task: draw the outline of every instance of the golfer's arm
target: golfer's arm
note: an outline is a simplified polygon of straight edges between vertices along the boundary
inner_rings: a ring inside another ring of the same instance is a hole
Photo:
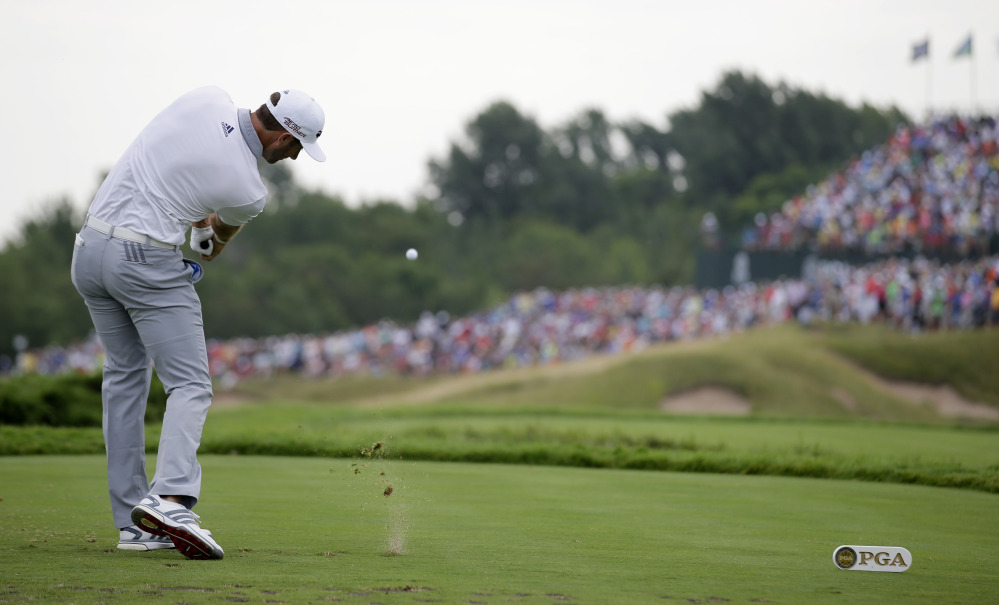
[[[243,225],[232,226],[225,223],[218,217],[217,213],[213,213],[208,219],[216,235],[216,242],[223,244],[227,243],[242,229]]]
[[[230,241],[242,228],[242,225],[232,226],[225,223],[218,217],[217,213],[214,213],[207,218],[192,224],[196,227],[202,228],[211,226],[215,234],[215,239],[217,243],[224,245]]]

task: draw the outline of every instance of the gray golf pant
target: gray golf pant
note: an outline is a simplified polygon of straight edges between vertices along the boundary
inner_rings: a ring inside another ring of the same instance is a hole
[[[105,350],[102,390],[103,428],[107,454],[108,484],[115,527],[132,526],[130,511],[148,494],[185,496],[186,506],[194,506],[201,493],[201,469],[196,457],[212,395],[200,300],[193,285],[201,275],[199,266],[184,260],[179,249],[166,249],[111,237],[85,226],[76,238],[71,269],[72,282],[83,298]],[[168,396],[159,445],[155,475],[150,485],[145,468],[144,418],[153,366]]]

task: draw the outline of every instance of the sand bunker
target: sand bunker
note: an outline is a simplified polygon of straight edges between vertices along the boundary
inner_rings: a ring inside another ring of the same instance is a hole
[[[888,381],[876,376],[868,375],[882,389],[890,392],[895,396],[914,405],[932,405],[942,417],[948,418],[993,421],[999,421],[999,409],[983,404],[969,401],[963,398],[950,386],[935,386],[913,383]],[[751,413],[752,406],[748,400],[728,389],[717,387],[702,387],[671,396],[661,402],[660,409],[669,413],[688,414],[744,416]],[[854,398],[843,389],[836,389],[832,394],[848,409],[854,409],[858,406]]]
[[[727,389],[716,387],[701,387],[669,397],[659,405],[662,410],[670,413],[716,415],[744,416],[751,412],[751,403],[745,398]]]
[[[883,381],[884,385],[896,396],[916,404],[932,404],[941,416],[949,418],[960,418],[980,420],[999,420],[999,409],[983,404],[969,401],[963,398],[950,385],[938,386],[931,386],[922,384],[890,381]]]

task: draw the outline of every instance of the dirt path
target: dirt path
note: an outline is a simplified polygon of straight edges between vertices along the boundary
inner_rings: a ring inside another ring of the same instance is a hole
[[[715,341],[711,339],[666,343],[656,345],[640,351],[603,355],[596,355],[573,361],[515,369],[504,369],[474,374],[459,375],[437,383],[405,392],[372,397],[355,402],[366,405],[379,405],[387,403],[430,403],[465,392],[491,387],[522,382],[541,377],[548,379],[577,376],[602,372],[614,366],[647,354],[654,355],[663,350],[693,350],[707,346]]]

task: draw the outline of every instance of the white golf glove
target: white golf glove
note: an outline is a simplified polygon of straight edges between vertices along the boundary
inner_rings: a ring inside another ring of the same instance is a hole
[[[191,248],[196,252],[208,256],[212,254],[214,246],[213,238],[215,234],[211,227],[200,228],[192,226],[190,241]]]

